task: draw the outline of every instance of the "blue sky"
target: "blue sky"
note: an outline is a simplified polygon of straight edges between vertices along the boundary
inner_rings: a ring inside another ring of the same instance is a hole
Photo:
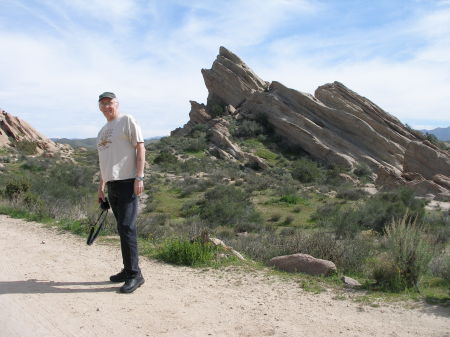
[[[165,135],[187,122],[191,100],[206,102],[207,92],[200,72],[200,68],[210,68],[222,44],[243,59],[259,76],[268,81],[276,80],[294,89],[311,93],[320,85],[338,80],[358,93],[370,99],[403,122],[419,129],[450,126],[450,0],[380,0],[376,1],[350,0],[232,0],[225,1],[137,0],[0,0],[0,108],[25,120],[47,137],[92,138],[105,121],[97,106],[97,95],[104,91],[113,91],[118,95],[122,112],[134,115],[142,127],[145,137]]]

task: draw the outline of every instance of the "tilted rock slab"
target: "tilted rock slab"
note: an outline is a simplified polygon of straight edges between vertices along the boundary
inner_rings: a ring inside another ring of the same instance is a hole
[[[359,163],[367,163],[375,172],[382,170],[382,177],[377,180],[378,187],[383,187],[382,182],[386,181],[390,185],[402,186],[408,184],[421,193],[437,193],[441,195],[450,194],[447,183],[450,176],[450,153],[439,149],[426,140],[425,136],[405,126],[397,119],[366,98],[347,88],[342,83],[336,82],[320,86],[313,95],[291,89],[276,81],[269,83],[260,78],[237,56],[225,48],[220,46],[219,54],[210,69],[201,69],[208,92],[208,104],[231,105],[237,109],[234,117],[253,119],[264,117],[273,128],[275,132],[289,143],[302,149],[319,161],[352,169]],[[239,153],[226,141],[222,140],[215,143],[226,145],[218,151],[225,158],[227,153]],[[189,125],[199,120],[203,108],[196,107]],[[410,179],[402,174],[417,173],[423,178],[417,179]],[[436,174],[444,176],[435,179]]]
[[[70,156],[72,149],[69,145],[63,144],[57,144],[34,129],[28,123],[21,119],[12,115],[1,109],[0,110],[0,147],[14,147],[14,141],[29,141],[36,144],[36,150],[38,154],[43,154],[48,156],[52,156],[58,153],[62,154],[63,156]]]
[[[295,254],[275,257],[271,259],[268,263],[269,266],[273,266],[278,269],[283,271],[290,272],[300,272],[315,276],[324,275],[330,275],[334,273],[337,269],[334,263],[330,261],[315,258],[310,255],[297,253],[299,254]]]

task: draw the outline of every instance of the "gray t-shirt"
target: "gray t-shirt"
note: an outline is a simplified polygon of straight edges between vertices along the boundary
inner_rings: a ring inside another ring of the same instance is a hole
[[[108,121],[99,132],[97,138],[97,146],[99,157],[101,176],[104,182],[134,178],[136,173],[136,144],[144,141],[141,130],[132,116],[128,115],[120,115],[112,121]]]

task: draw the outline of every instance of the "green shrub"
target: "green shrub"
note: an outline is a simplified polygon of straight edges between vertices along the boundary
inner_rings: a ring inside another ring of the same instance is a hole
[[[206,192],[203,199],[198,203],[199,217],[204,220],[212,227],[221,226],[230,226],[242,228],[249,225],[261,223],[261,216],[255,209],[250,199],[250,195],[244,191],[236,187],[228,185],[219,185]]]
[[[16,142],[15,141],[15,146],[20,153],[27,155],[31,155],[35,154],[37,150],[37,146],[35,142],[26,140],[20,140]]]
[[[297,180],[303,183],[309,183],[318,181],[323,178],[323,173],[316,162],[303,158],[295,161],[291,171],[292,177]]]
[[[361,189],[352,187],[353,186],[345,186],[344,184],[344,186],[337,189],[337,193],[335,197],[347,200],[354,200],[352,201],[359,200],[365,198],[368,194],[369,193]]]
[[[161,260],[170,263],[178,265],[195,266],[203,265],[214,259],[215,254],[219,249],[211,243],[191,242],[189,240],[181,239],[170,239],[163,242],[159,247],[156,257]]]
[[[178,162],[178,161],[177,157],[173,154],[167,151],[161,151],[158,156],[153,160],[154,164],[173,164]]]
[[[225,110],[223,106],[217,103],[211,103],[213,104],[209,104],[209,108],[208,111],[210,115],[214,118],[219,117],[223,115]]]
[[[289,195],[285,195],[283,196],[279,199],[281,203],[282,202],[289,204],[297,204],[304,200],[304,199],[297,195],[293,195],[291,194]]]
[[[448,282],[450,282],[450,254],[448,251],[444,251],[433,258],[430,262],[428,267],[431,274],[431,275],[442,278]]]
[[[386,248],[395,266],[399,271],[404,287],[408,288],[417,287],[420,276],[423,274],[430,259],[430,250],[426,242],[423,238],[423,232],[422,228],[409,218],[407,212],[402,219],[391,222],[385,229],[386,241]]]
[[[385,226],[392,222],[394,220],[398,221],[407,213],[408,218],[407,221],[415,220],[420,224],[425,212],[425,202],[422,200],[416,199],[413,191],[408,189],[400,189],[393,192],[378,193],[367,200],[363,207],[358,210],[361,225],[369,229],[372,229],[380,233],[383,233]]]
[[[6,183],[5,190],[5,196],[10,200],[16,200],[27,192],[31,188],[31,184],[29,179],[21,177],[14,177]]]
[[[237,137],[248,138],[256,137],[264,132],[264,128],[259,122],[251,120],[243,120],[237,127],[233,132],[233,136]]]
[[[371,169],[370,168],[367,164],[363,163],[359,163],[355,168],[353,172],[355,175],[361,178],[365,177],[369,177],[372,173]]]
[[[386,255],[382,255],[372,260],[372,276],[376,282],[376,287],[383,291],[394,292],[399,292],[405,289],[406,286],[403,279],[402,279],[400,270],[396,264],[393,259]]]

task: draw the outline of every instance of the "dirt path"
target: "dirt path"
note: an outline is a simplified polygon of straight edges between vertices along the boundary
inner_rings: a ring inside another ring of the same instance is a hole
[[[274,276],[265,276],[264,272],[246,273],[239,271],[202,270],[171,266],[143,259],[141,265],[147,283],[131,295],[117,293],[118,285],[106,282],[110,274],[120,269],[120,252],[117,247],[94,244],[91,248],[86,246],[83,239],[67,233],[62,234],[38,224],[0,216],[0,337],[121,336],[168,336],[172,337],[209,336],[315,336],[450,336],[450,309],[424,306],[411,310],[398,305],[384,305],[380,307],[361,306],[348,300],[334,300],[332,292],[316,295],[305,292],[296,284],[279,280]]]

